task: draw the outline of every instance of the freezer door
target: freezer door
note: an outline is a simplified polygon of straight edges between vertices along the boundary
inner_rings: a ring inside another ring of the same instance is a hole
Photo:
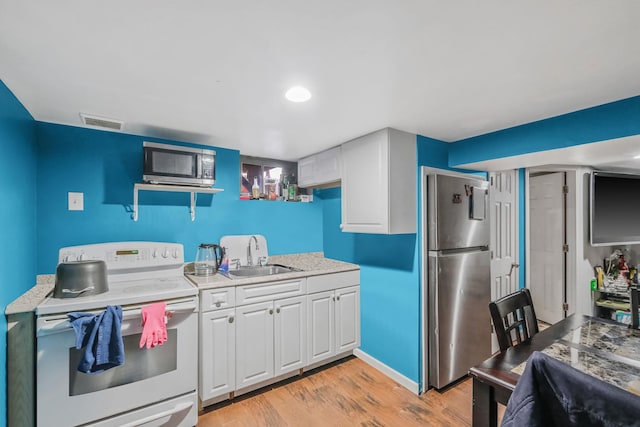
[[[488,219],[488,182],[481,179],[466,178],[436,174],[432,174],[427,176],[427,186],[428,242],[429,250],[445,250],[449,249],[488,246],[490,241],[490,223]]]
[[[430,351],[429,366],[429,384],[439,389],[466,375],[471,367],[482,362],[491,355],[491,323],[488,305],[490,301],[490,263],[489,250],[454,253],[445,255],[430,253],[428,261],[429,289],[429,347]]]

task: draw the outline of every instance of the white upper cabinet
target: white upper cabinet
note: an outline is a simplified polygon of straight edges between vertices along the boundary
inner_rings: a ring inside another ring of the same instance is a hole
[[[386,128],[344,143],[341,147],[342,174],[342,221],[341,228],[345,232],[384,234],[403,234],[416,232],[416,193],[417,165],[416,152],[417,148],[416,135],[390,128]]]
[[[340,181],[341,177],[340,156],[340,146],[309,156],[298,161],[298,185],[301,187],[310,187],[324,185]]]

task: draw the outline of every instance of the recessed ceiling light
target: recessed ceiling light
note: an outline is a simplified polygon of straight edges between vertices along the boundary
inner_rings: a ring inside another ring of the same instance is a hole
[[[294,102],[306,102],[311,98],[311,94],[309,90],[304,87],[300,86],[296,86],[291,88],[286,92],[285,96],[289,101]]]

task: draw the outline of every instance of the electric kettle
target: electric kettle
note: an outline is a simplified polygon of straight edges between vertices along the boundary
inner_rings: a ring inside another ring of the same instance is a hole
[[[207,276],[215,274],[220,266],[224,257],[224,248],[216,244],[201,243],[198,247],[194,263],[194,271],[197,276]]]

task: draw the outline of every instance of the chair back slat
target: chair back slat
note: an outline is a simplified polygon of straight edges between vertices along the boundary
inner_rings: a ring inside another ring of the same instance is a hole
[[[514,341],[518,344],[530,340],[538,331],[537,319],[529,289],[523,289],[520,291],[506,296],[490,303],[489,307],[501,352],[514,345]]]

